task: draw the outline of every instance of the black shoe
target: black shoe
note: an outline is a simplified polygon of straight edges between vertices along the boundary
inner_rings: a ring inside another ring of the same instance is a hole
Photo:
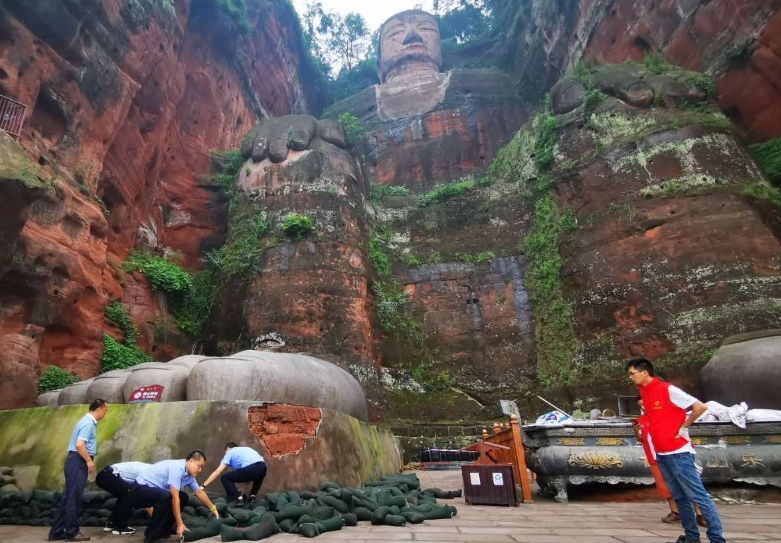
[[[48,541],[63,541],[65,540],[65,536],[63,535],[61,536],[50,536],[48,537]]]
[[[103,529],[104,532],[111,532],[114,528],[113,522],[109,521],[107,521],[106,525]]]
[[[112,532],[113,535],[133,535],[136,533],[136,529],[132,527],[126,527],[121,529],[117,528],[113,529]]]
[[[86,536],[80,532],[77,533],[77,534],[69,538],[66,538],[65,541],[74,542],[86,542],[91,540],[90,536]]]
[[[254,503],[256,500],[256,496],[254,495],[250,495],[248,499],[247,498],[247,503],[248,505]]]
[[[678,539],[674,542],[667,542],[670,543],[701,543],[701,539],[690,539],[685,536],[686,535],[682,535],[678,537]]]

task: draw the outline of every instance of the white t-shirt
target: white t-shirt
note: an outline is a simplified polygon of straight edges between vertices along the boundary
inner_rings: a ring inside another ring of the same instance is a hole
[[[682,409],[687,410],[698,400],[674,385],[669,385],[668,390],[670,400],[673,404]],[[680,448],[674,451],[662,453],[663,452],[656,452],[651,445],[650,436],[649,437],[649,445],[656,456],[657,455],[667,455],[683,453],[688,453],[695,454],[695,452],[687,432],[685,438],[688,442]]]

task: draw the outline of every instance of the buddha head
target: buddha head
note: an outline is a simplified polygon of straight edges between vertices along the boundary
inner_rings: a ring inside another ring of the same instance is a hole
[[[402,12],[391,17],[382,25],[380,33],[380,47],[378,73],[381,82],[385,83],[399,76],[404,75],[431,73],[438,73],[442,60],[438,22],[434,16],[426,12],[418,10],[411,10]]]

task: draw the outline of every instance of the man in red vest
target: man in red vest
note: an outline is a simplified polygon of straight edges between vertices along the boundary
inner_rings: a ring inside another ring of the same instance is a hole
[[[725,543],[721,522],[713,502],[704,487],[694,461],[694,449],[689,438],[688,429],[707,409],[705,405],[679,388],[654,377],[653,365],[647,359],[639,358],[628,361],[626,367],[629,378],[638,388],[645,408],[648,431],[657,459],[657,464],[670,491],[677,504],[685,534],[679,537],[675,543],[700,543],[700,536],[693,504],[698,505],[707,523],[707,536],[711,543]],[[687,417],[689,408],[692,413]]]

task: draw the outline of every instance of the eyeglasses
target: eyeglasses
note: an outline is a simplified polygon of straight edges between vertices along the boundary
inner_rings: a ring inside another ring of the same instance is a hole
[[[642,371],[628,371],[628,376],[631,377],[636,374],[639,374],[644,372]]]

